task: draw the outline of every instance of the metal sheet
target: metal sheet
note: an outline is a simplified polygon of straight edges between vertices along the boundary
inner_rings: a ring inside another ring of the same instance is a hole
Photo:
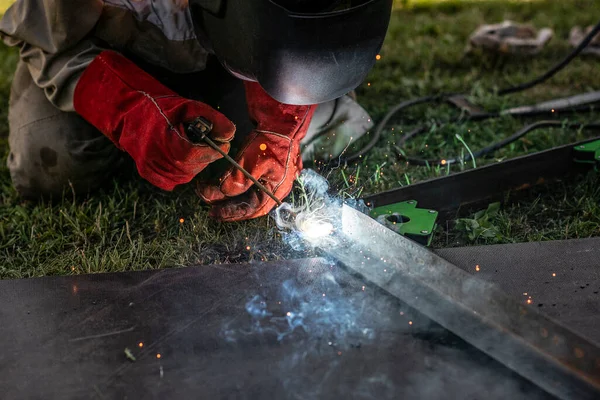
[[[265,264],[221,265],[157,271],[47,278],[0,282],[0,391],[2,399],[190,399],[390,399],[407,398],[430,399],[450,398],[473,399],[548,399],[547,394],[460,339],[385,293],[323,260],[301,260]],[[125,359],[124,348],[129,348],[136,358],[135,362]],[[273,315],[259,319],[262,310]]]
[[[525,303],[530,299],[532,305],[544,314],[558,321],[578,334],[600,345],[600,237],[583,239],[496,245],[441,249],[435,251],[438,255],[467,272],[496,285],[511,297]]]
[[[493,285],[468,274],[426,249],[386,228],[370,218],[344,205],[342,224],[343,228],[342,244],[325,250],[353,271],[424,314],[549,392],[563,399],[597,399],[600,395],[600,351],[596,346],[539,313],[532,307],[528,307],[510,298]]]

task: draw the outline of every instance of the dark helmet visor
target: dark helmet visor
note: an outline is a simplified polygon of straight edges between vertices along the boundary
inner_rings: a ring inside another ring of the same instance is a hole
[[[228,69],[239,76],[258,81],[271,96],[281,102],[289,104],[316,104],[335,99],[354,89],[363,81],[375,62],[375,58],[381,48],[389,23],[393,0],[344,0],[340,1],[294,0],[227,0],[218,14],[203,12],[199,25],[208,36],[215,54]],[[316,4],[326,4],[325,11]]]

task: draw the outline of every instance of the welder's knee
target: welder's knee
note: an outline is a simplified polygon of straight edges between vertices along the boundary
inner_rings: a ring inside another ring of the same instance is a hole
[[[60,196],[66,188],[77,193],[87,192],[100,186],[119,165],[122,158],[121,153],[112,143],[92,126],[76,114],[63,112],[55,108],[46,98],[42,90],[34,84],[26,68],[21,64],[18,68],[13,82],[9,110],[9,143],[10,151],[7,161],[13,183],[21,197],[32,199],[43,197]]]
[[[76,119],[71,115],[65,114],[34,122],[19,128],[11,129],[9,137],[10,152],[7,162],[14,186],[22,197],[30,199],[45,197],[61,196],[65,188],[71,188],[77,193],[87,192],[100,186],[120,162],[121,156],[115,146],[107,139],[84,122]]]

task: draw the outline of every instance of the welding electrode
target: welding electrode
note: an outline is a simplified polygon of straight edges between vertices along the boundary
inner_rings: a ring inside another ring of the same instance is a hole
[[[192,142],[197,143],[203,141],[220,154],[231,164],[255,184],[257,188],[266,194],[275,201],[278,206],[282,206],[282,202],[267,188],[262,184],[225,152],[214,142],[207,136],[213,130],[213,124],[209,121],[202,117],[199,117],[192,123],[188,125],[187,129],[188,133],[188,137]]]

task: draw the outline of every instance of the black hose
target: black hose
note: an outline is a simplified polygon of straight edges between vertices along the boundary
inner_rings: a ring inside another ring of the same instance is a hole
[[[392,117],[399,112],[415,105],[431,102],[441,102],[453,96],[464,95],[460,93],[452,93],[448,94],[432,95],[402,102],[389,110],[384,117],[377,125],[374,131],[371,140],[359,151],[346,157],[341,157],[341,161],[346,163],[351,162],[361,157],[372,149],[379,141],[387,124]],[[600,23],[598,23],[585,37],[579,45],[565,58],[545,73],[539,77],[527,82],[500,90],[495,94],[500,95],[506,95],[511,94],[529,89],[542,83],[549,79],[564,68],[586,48],[600,31]],[[408,133],[401,138],[400,143],[403,144],[414,137],[427,130],[426,126],[421,126]],[[427,165],[428,160],[408,157],[404,156],[402,151],[396,146],[400,156],[409,162],[418,165]],[[499,113],[487,113],[470,116],[466,120],[482,120],[499,116]],[[486,148],[497,150],[496,146],[505,141],[501,141]],[[463,118],[458,118],[445,123],[453,123],[465,119]],[[522,130],[511,136],[511,138],[524,131]],[[526,131],[523,135],[532,130]],[[483,155],[488,153],[480,153]]]
[[[586,48],[600,31],[600,23],[598,23],[586,36],[580,44],[563,60],[541,76],[528,82],[504,89],[499,91],[497,95],[505,95],[527,90],[549,79],[564,68]]]
[[[551,121],[539,121],[528,125],[524,127],[511,136],[484,148],[473,152],[473,157],[476,158],[491,154],[497,150],[510,144],[525,136],[530,132],[538,129],[550,127],[561,127],[571,129],[600,129],[600,122],[586,123],[564,123],[560,121]],[[461,159],[455,158],[443,159],[425,159],[413,157],[403,156],[403,159],[413,165],[422,166],[443,166],[455,164],[461,161],[464,162],[472,160],[470,153]],[[396,150],[401,154],[402,152],[400,148],[396,146]]]
[[[372,138],[368,144],[361,150],[343,159],[346,162],[350,162],[361,157],[372,149],[377,143],[381,137],[382,131],[392,117],[399,111],[412,106],[419,104],[430,102],[435,100],[440,96],[428,96],[402,102],[391,109],[377,126],[374,133]]]

